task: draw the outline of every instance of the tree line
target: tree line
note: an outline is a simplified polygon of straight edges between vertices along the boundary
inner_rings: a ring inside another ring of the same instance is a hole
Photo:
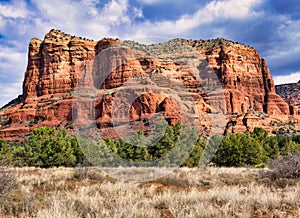
[[[194,167],[211,163],[218,166],[234,167],[247,166],[255,166],[257,167],[266,165],[271,161],[281,156],[300,152],[300,135],[289,136],[284,134],[275,134],[269,135],[268,132],[261,128],[255,128],[253,132],[249,132],[223,135],[217,135],[207,138],[198,135],[192,127],[178,123],[172,126],[168,125],[166,121],[162,121],[157,123],[153,134],[145,136],[142,131],[134,132],[128,141],[122,139],[118,140],[114,140],[109,138],[96,141],[91,140],[69,135],[65,129],[57,130],[55,128],[45,127],[35,129],[25,141],[21,143],[10,143],[0,140],[0,163],[15,166],[28,166],[41,167],[45,168],[63,166],[70,167],[86,165],[94,165],[111,167],[126,166],[153,166],[174,167],[179,166]]]

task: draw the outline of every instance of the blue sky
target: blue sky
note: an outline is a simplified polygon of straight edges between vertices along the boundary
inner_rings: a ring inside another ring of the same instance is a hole
[[[256,48],[266,60],[276,84],[300,81],[300,0],[166,0],[47,0],[0,0],[0,87],[1,91],[0,98],[0,107],[22,92],[22,83],[27,62],[27,54],[28,44],[31,38],[35,37],[43,39],[44,35],[51,29],[55,28],[71,34],[99,40],[104,37],[117,37],[121,39],[136,39],[146,37],[176,38],[180,37],[190,39],[205,39],[221,37],[247,44]]]

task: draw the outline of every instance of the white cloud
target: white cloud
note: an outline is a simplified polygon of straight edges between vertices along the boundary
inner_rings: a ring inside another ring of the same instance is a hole
[[[0,77],[3,78],[6,76],[10,78],[14,77],[15,76],[23,75],[23,73],[25,70],[27,60],[23,58],[26,57],[26,54],[14,50],[14,49],[5,46],[1,46],[0,44],[0,61],[1,63],[0,68],[0,72],[4,72],[8,74],[0,74]],[[19,72],[20,70],[21,72],[21,73]]]
[[[266,58],[269,64],[274,68],[280,68],[284,70],[287,70],[296,66],[300,67],[299,66],[300,56],[300,30],[299,28],[300,24],[300,20],[291,20],[291,18],[287,16],[273,16],[273,20],[277,21],[280,24],[277,30],[276,34],[278,34],[277,39],[274,43],[273,41],[271,48],[267,51],[265,53]]]
[[[60,21],[64,21],[65,25],[69,23],[69,21],[75,17],[75,13],[77,12],[78,8],[69,0],[60,1],[60,0],[43,1],[37,0],[33,0],[33,3],[37,6],[40,11],[42,16],[47,19],[54,22]]]
[[[280,24],[278,29],[278,33],[281,37],[286,39],[292,42],[298,42],[300,38],[300,32],[299,30],[300,20],[293,20],[289,17],[291,16],[280,16],[275,18]]]
[[[234,0],[227,0],[225,1],[213,1],[202,8],[195,13],[191,15],[187,14],[174,21],[170,20],[163,21],[151,23],[152,22],[146,21],[146,22],[134,27],[137,31],[136,32],[136,36],[140,35],[151,35],[156,34],[171,35],[177,35],[186,33],[202,25],[209,24],[214,22],[223,21],[227,19],[245,19],[251,17],[261,15],[253,10],[257,6],[261,4],[264,0],[250,0],[246,1]]]
[[[13,18],[25,18],[29,15],[29,11],[27,10],[26,5],[24,2],[25,1],[14,1],[13,4],[0,4],[0,15],[4,16],[2,17]]]
[[[291,43],[286,43],[281,44],[280,42],[280,45],[277,45],[273,48],[269,50],[267,55],[266,58],[268,62],[268,63],[272,65],[272,67],[276,67],[276,68],[285,66],[286,67],[293,66],[297,63],[299,66],[300,56],[300,43],[295,43],[293,48],[289,44]]]
[[[277,85],[282,84],[293,83],[297,83],[300,79],[300,72],[294,72],[296,73],[292,73],[288,75],[276,76],[273,77],[274,81],[275,84]]]
[[[172,4],[176,4],[177,2],[182,3],[191,3],[186,1],[187,0],[175,0],[177,1],[171,0],[139,0],[139,3],[145,5],[157,5],[167,3]]]
[[[164,0],[140,0],[140,4],[141,3],[148,5],[152,5],[163,1]]]
[[[0,108],[11,101],[17,97],[22,93],[22,82],[18,82],[4,83],[0,82],[0,88],[1,92],[0,99]]]
[[[112,23],[111,22],[115,23],[116,22],[122,23],[127,22],[129,21],[129,17],[126,14],[126,13],[128,9],[128,4],[127,0],[113,0],[108,4],[107,4],[101,16],[104,21]]]
[[[96,7],[98,2],[93,0],[83,0],[79,1],[65,0],[64,1],[58,0],[47,1],[33,0],[32,1],[40,11],[35,14],[34,20],[36,31],[34,32],[39,32],[38,29],[48,31],[52,28],[57,28],[69,33],[86,37],[91,37],[95,39],[110,35],[110,30],[119,25],[130,22],[130,19],[128,15],[128,8],[129,4],[127,0],[112,0],[100,9]]]
[[[143,16],[143,12],[141,8],[138,8],[134,7],[133,10],[133,17],[136,18],[142,18]]]
[[[187,35],[196,28],[200,26],[228,19],[242,19],[257,15],[253,8],[261,3],[264,0],[250,0],[246,1],[234,0],[221,0],[223,1],[214,0],[193,14],[187,14],[182,16],[176,20],[167,20],[159,22],[154,22],[146,21],[137,24],[132,23],[132,19],[138,17],[143,17],[143,11],[139,8],[131,7],[128,0],[111,0],[102,8],[97,8],[98,1],[94,0],[79,0],[75,1],[71,0],[54,0],[48,1],[32,0],[31,3],[39,10],[33,11],[20,26],[20,20],[11,21],[10,26],[16,26],[15,34],[37,32],[37,37],[41,37],[52,28],[57,28],[69,33],[85,37],[97,39],[107,36],[115,36],[121,38],[136,38],[144,36],[164,36],[169,37]],[[154,0],[143,0],[144,3],[153,4],[162,1]],[[171,0],[161,0],[165,2]]]
[[[22,93],[22,81],[24,76],[24,72],[26,68],[26,62],[27,62],[25,53],[18,52],[11,48],[3,46],[0,46],[0,73],[1,71],[0,78],[0,88],[1,92],[0,99],[0,107],[7,103],[11,100],[17,97],[18,95]]]
[[[2,16],[0,14],[0,29],[2,29],[5,25],[6,23]]]

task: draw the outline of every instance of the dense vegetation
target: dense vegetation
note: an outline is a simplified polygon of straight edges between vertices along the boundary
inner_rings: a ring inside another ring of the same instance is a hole
[[[270,135],[264,130],[260,128],[255,128],[253,133],[245,132],[247,133],[228,134],[224,136],[216,135],[209,139],[198,137],[193,128],[178,123],[174,126],[170,126],[165,122],[159,122],[156,127],[156,131],[150,136],[144,136],[143,132],[135,132],[128,142],[123,140],[116,141],[111,139],[106,139],[96,142],[69,135],[65,130],[56,130],[55,128],[43,127],[35,130],[28,138],[25,142],[18,144],[8,144],[4,141],[0,141],[0,162],[10,165],[19,166],[33,166],[46,168],[54,166],[74,166],[92,163],[101,166],[183,166],[192,167],[205,164],[212,163],[218,166],[262,166],[279,157],[294,153],[300,152],[300,135],[290,136],[282,134]]]

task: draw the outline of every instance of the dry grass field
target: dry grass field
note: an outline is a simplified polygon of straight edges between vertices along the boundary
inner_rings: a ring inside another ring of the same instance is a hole
[[[16,178],[16,182],[11,190],[0,196],[0,217],[36,217],[41,218],[45,217],[52,218],[107,217],[125,217],[205,217],[209,218],[226,217],[300,217],[300,180],[284,179],[276,181],[260,177],[262,169],[230,168],[200,168],[189,169],[185,168],[175,169],[173,173],[154,181],[140,182],[129,182],[113,178],[105,174],[103,170],[95,168],[53,168],[49,169],[27,168],[13,168],[1,173]],[[137,169],[127,168],[128,173]],[[5,185],[1,183],[0,187]]]

